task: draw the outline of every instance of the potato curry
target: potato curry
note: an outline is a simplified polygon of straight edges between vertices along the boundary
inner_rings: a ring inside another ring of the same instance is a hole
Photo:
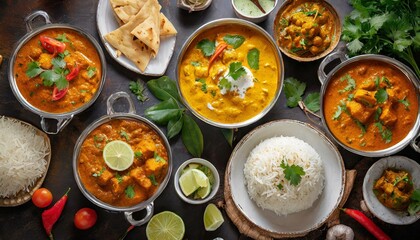
[[[179,67],[179,84],[181,92],[187,103],[197,112],[204,117],[220,123],[238,123],[248,120],[262,112],[274,98],[279,87],[279,71],[278,58],[275,50],[265,36],[255,30],[242,26],[228,25],[213,28],[202,33],[190,44],[184,55]]]
[[[330,81],[325,92],[323,108],[325,120],[332,134],[342,143],[352,148],[367,151],[372,151],[386,149],[399,142],[409,133],[417,119],[419,107],[416,91],[413,85],[401,71],[386,63],[379,61],[370,60],[357,62],[350,64],[339,71],[334,76]]]
[[[313,57],[318,55],[325,51],[335,39],[336,30],[336,26],[334,17],[328,8],[322,4],[323,1],[293,1],[280,17],[276,26],[276,30],[278,38],[276,43],[291,54],[303,57]]]
[[[59,113],[73,111],[91,100],[100,85],[102,68],[100,58],[93,44],[85,37],[73,30],[64,29],[47,29],[31,39],[23,45],[17,54],[16,60],[14,64],[14,75],[20,92],[25,99],[34,107],[46,112]]]
[[[383,205],[387,207],[399,211],[405,211],[410,203],[410,198],[414,190],[411,176],[408,172],[403,170],[386,169],[382,175],[375,183],[373,189],[374,193],[378,199]]]
[[[168,168],[168,154],[162,139],[155,131],[145,124],[139,121],[123,119],[115,119],[101,125],[92,131],[86,138],[82,144],[78,160],[78,173],[83,184],[87,191],[94,195],[98,199],[113,206],[122,207],[127,207],[135,205],[146,200],[154,194],[167,174]],[[115,140],[120,140],[128,143],[134,152],[134,160],[132,165],[127,169],[123,171],[115,171],[109,168],[105,162],[102,153],[106,144]]]

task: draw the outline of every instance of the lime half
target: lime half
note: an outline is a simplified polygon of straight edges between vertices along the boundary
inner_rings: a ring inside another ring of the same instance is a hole
[[[153,216],[147,225],[146,230],[146,235],[149,240],[182,240],[185,232],[185,228],[183,220],[176,214],[169,211],[165,211],[160,213]]]
[[[203,218],[204,224],[206,231],[214,231],[221,226],[224,221],[224,219],[221,212],[220,211],[214,204],[210,204],[206,207]]]
[[[103,156],[104,160],[108,167],[114,170],[119,171],[123,171],[129,168],[133,163],[134,157],[134,153],[130,145],[123,141],[117,140],[110,142],[106,144],[105,148],[103,150]]]

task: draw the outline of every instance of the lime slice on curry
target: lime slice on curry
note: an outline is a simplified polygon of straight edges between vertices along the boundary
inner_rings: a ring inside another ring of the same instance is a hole
[[[176,214],[169,211],[165,211],[160,213],[153,216],[147,225],[146,230],[147,240],[181,240],[183,237],[185,232],[185,228],[183,220]]]
[[[123,141],[117,140],[107,143],[103,151],[103,156],[104,160],[108,167],[114,170],[119,171],[123,171],[129,168],[133,163],[134,157],[134,153],[130,145]]]

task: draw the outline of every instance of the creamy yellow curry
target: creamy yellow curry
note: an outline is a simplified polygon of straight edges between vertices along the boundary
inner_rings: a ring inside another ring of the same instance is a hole
[[[273,99],[279,86],[279,78],[278,59],[272,46],[265,36],[254,30],[243,26],[227,25],[208,30],[198,36],[190,45],[183,56],[179,72],[179,84],[182,95],[190,106],[203,117],[219,123],[239,123],[250,119],[264,110]]]
[[[392,146],[401,141],[408,133],[411,130],[417,119],[419,108],[417,94],[413,85],[401,71],[383,62],[371,60],[369,61],[361,61],[350,64],[336,73],[329,83],[324,96],[324,102],[323,107],[325,120],[330,130],[337,139],[351,148],[368,151],[382,150]]]
[[[115,119],[103,124],[92,131],[86,138],[81,147],[78,163],[78,173],[83,184],[88,192],[92,194],[100,200],[113,206],[122,206],[126,207],[135,205],[146,200],[153,195],[166,176],[168,169],[168,154],[162,139],[155,131],[145,124],[139,121],[122,119]],[[127,170],[121,171],[116,171],[109,168],[103,158],[103,150],[106,144],[115,140],[120,140],[128,143],[132,148],[135,157],[133,163]]]

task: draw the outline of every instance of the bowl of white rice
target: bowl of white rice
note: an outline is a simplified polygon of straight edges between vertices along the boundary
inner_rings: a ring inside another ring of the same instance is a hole
[[[343,160],[337,148],[323,133],[309,124],[293,120],[278,120],[260,126],[248,133],[237,145],[233,151],[227,166],[225,183],[229,185],[232,199],[236,207],[245,218],[264,231],[273,235],[302,236],[322,226],[328,219],[337,207],[342,198],[345,181],[345,169]]]

